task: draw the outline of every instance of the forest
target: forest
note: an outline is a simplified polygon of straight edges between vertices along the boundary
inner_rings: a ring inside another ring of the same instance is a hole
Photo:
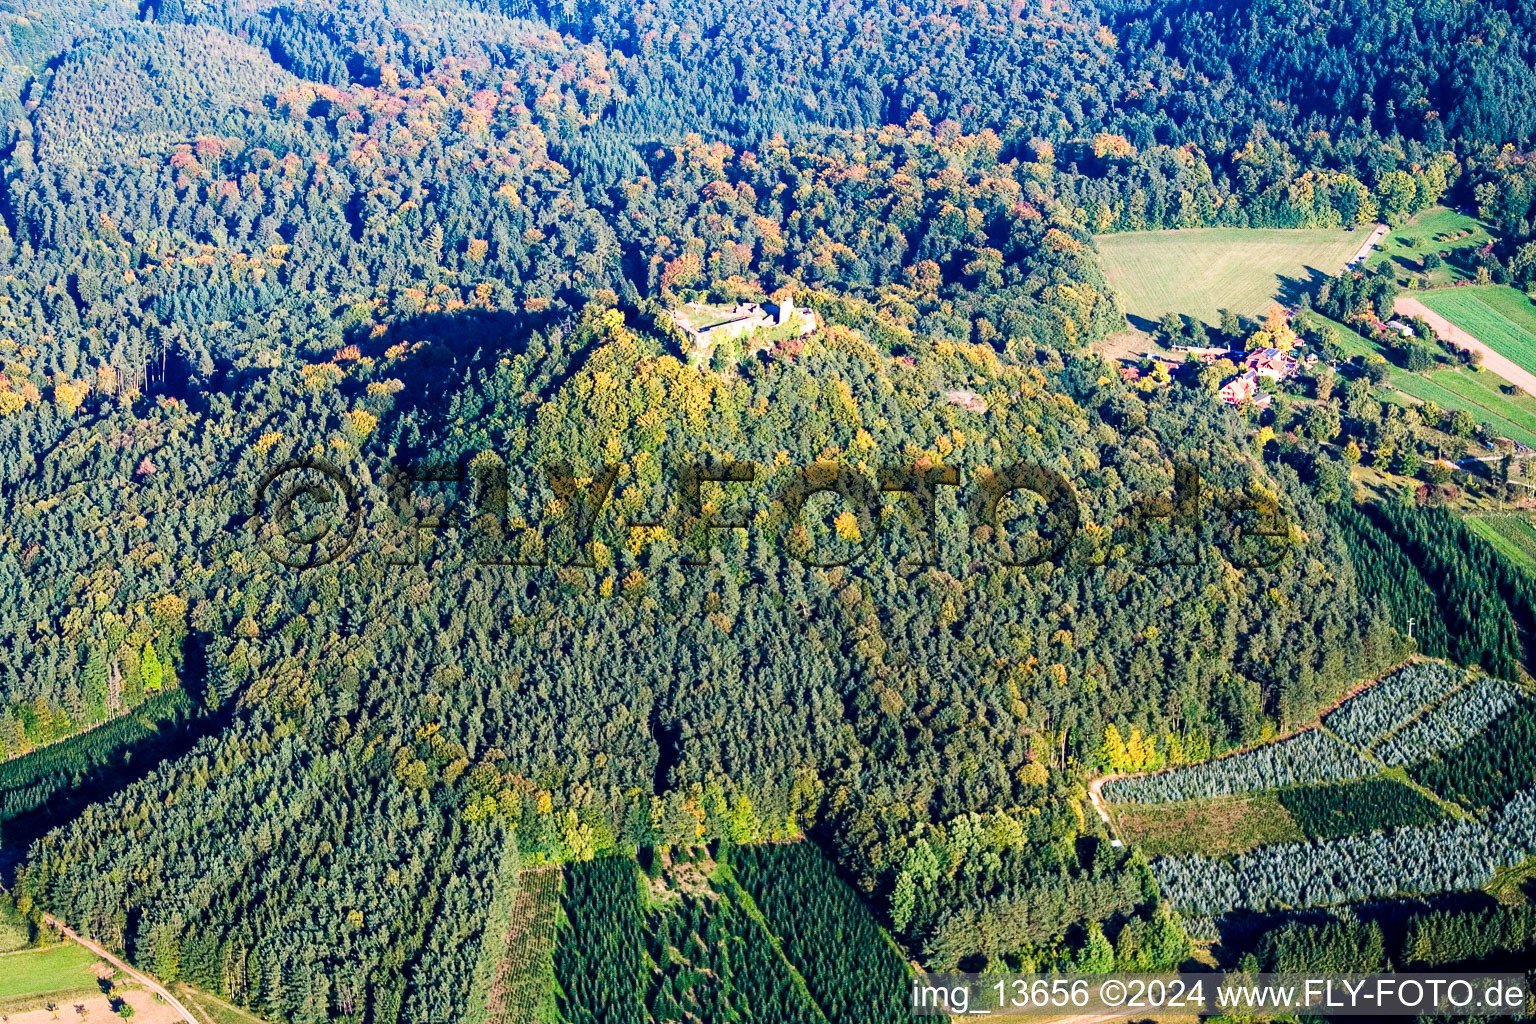
[[[1350,504],[1335,446],[1306,432],[1265,445],[1200,385],[1139,392],[1093,346],[1125,323],[1096,259],[1095,233],[1176,226],[1345,226],[1400,220],[1436,202],[1478,205],[1503,231],[1483,260],[1501,281],[1536,275],[1528,93],[1536,8],[1526,2],[1424,2],[1413,16],[1370,0],[964,4],[407,0],[403,3],[67,2],[7,16],[0,103],[0,815],[19,912],[54,914],[168,982],[184,980],[275,1022],[480,1021],[499,997],[498,960],[530,871],[563,870],[561,927],[602,949],[598,970],[565,940],[550,955],[567,1020],[647,1020],[675,1013],[846,1020],[862,994],[826,953],[852,941],[890,978],[924,967],[1164,968],[1188,952],[1175,908],[1266,905],[1312,885],[1333,836],[1326,801],[1305,804],[1317,846],[1273,855],[1274,891],[1229,898],[1231,864],[1156,870],[1107,841],[1085,797],[1092,774],[1193,763],[1293,731],[1416,650],[1511,679],[1536,626],[1532,589],[1448,511]],[[1188,770],[1189,795],[1366,776],[1355,754],[1317,730]],[[686,304],[788,301],[815,314],[812,334],[693,349],[667,312]],[[302,529],[261,515],[262,484],[284,468],[316,523],[344,499],[328,465],[355,489],[357,539],[322,565],[274,557]],[[1417,847],[1467,852],[1461,864],[1425,863],[1423,885],[1479,880],[1525,844],[1397,806]],[[1393,734],[1435,766],[1422,784],[1496,807],[1520,796],[1466,776],[1460,746]],[[725,872],[660,909],[645,902],[640,863],[705,874],[705,855]],[[1349,274],[1318,287],[1316,308],[1349,312],[1388,301],[1391,282]],[[1469,736],[1506,709],[1493,682],[1432,738]],[[1267,569],[1228,558],[1247,514],[1273,521]],[[1518,766],[1529,717],[1508,714],[1502,748]],[[1063,541],[1057,480],[1071,481],[1076,530]],[[1183,501],[1183,466],[1199,472],[1204,503]]]

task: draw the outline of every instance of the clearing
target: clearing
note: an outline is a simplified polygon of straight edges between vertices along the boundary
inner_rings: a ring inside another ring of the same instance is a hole
[[[1213,857],[1246,852],[1266,844],[1303,839],[1303,831],[1283,805],[1274,790],[1260,793],[1155,804],[1113,804],[1110,809],[1117,833],[1128,843],[1138,846],[1148,854],[1173,856],[1195,854]]]
[[[1524,379],[1514,376],[1507,378],[1529,392],[1536,393],[1536,305],[1523,293],[1508,287],[1491,285],[1443,289],[1419,293],[1418,297],[1404,296],[1397,301],[1400,311],[1402,306],[1422,305],[1472,339],[1522,370]],[[1491,356],[1485,354],[1485,365],[1502,376],[1506,375]],[[1441,331],[1459,344],[1465,344],[1466,340],[1452,332]],[[1435,315],[1425,317],[1440,330]]]
[[[554,975],[553,958],[563,881],[561,868],[526,869],[520,873],[502,958],[498,965],[489,996],[487,1020],[495,1024],[531,1024],[554,1019]]]
[[[1370,234],[1364,231],[1208,228],[1124,233],[1096,236],[1105,272],[1132,324],[1142,330],[1151,330],[1162,315],[1170,312],[1193,315],[1215,327],[1223,308],[1245,315],[1260,315],[1273,300],[1291,305],[1302,292],[1309,292],[1324,277],[1338,273]]]
[[[1522,864],[1499,872],[1485,890],[1505,905],[1516,905],[1528,902],[1527,890],[1536,879],[1536,857],[1532,857]],[[1536,889],[1530,889],[1535,894]]]

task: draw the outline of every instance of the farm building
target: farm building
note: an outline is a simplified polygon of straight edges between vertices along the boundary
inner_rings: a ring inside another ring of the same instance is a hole
[[[1170,350],[1179,353],[1183,353],[1187,359],[1194,359],[1204,363],[1209,363],[1224,358],[1231,359],[1235,362],[1242,356],[1241,352],[1219,347],[1204,347],[1181,345],[1173,345]]]

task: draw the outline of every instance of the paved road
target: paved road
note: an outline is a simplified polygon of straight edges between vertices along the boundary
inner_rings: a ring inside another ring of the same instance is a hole
[[[63,923],[50,915],[44,914],[44,919],[51,925],[59,929],[62,934],[108,962],[151,991],[157,994],[180,1013],[184,1020],[192,1024],[203,1024],[183,1004],[155,979],[135,969],[97,943],[78,934]]]
[[[1371,235],[1362,245],[1349,262],[1353,264],[1368,257],[1372,251],[1388,231],[1388,226],[1384,224],[1377,224]]]
[[[1482,353],[1482,366],[1524,390],[1529,394],[1536,395],[1536,376],[1498,353],[1469,333],[1437,314],[1418,299],[1401,295],[1395,302],[1394,311],[1399,315],[1422,317],[1440,336],[1464,349]]]

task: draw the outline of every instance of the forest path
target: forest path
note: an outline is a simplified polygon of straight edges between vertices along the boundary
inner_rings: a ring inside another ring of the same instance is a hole
[[[1481,365],[1507,381],[1520,387],[1529,394],[1536,395],[1536,375],[1516,364],[1511,360],[1497,352],[1474,336],[1433,311],[1420,300],[1406,296],[1400,296],[1395,301],[1394,312],[1401,315],[1422,317],[1442,337],[1467,350],[1481,353],[1483,358]]]
[[[1114,833],[1114,825],[1107,810],[1107,806],[1102,794],[1102,785],[1111,777],[1107,776],[1094,779],[1088,783],[1088,796],[1091,804],[1099,816],[1109,828],[1112,836]]]

